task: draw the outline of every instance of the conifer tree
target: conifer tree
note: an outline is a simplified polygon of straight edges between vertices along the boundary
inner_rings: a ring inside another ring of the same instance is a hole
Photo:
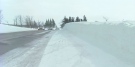
[[[72,22],[74,22],[74,17],[72,17]]]
[[[80,21],[79,17],[76,17],[76,22],[80,22]]]
[[[87,19],[85,15],[83,17],[83,21],[87,21]]]
[[[52,25],[53,23],[52,27],[54,28],[56,25],[54,19],[52,19]]]
[[[72,22],[72,18],[70,16],[69,18],[69,22]]]
[[[69,19],[65,17],[64,17],[63,21],[64,23],[68,23],[69,21]]]

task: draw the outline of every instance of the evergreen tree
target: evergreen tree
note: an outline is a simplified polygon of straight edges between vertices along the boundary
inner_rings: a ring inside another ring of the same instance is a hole
[[[85,15],[83,17],[83,21],[87,21],[87,19]]]
[[[80,21],[79,17],[76,17],[76,22],[80,22]]]
[[[49,27],[49,24],[50,22],[48,18],[47,23],[47,27]]]
[[[69,22],[72,22],[72,18],[70,16],[69,18]]]
[[[46,28],[46,27],[47,19],[44,25],[44,28]]]
[[[69,21],[69,19],[65,17],[64,17],[63,21],[64,23],[68,23]]]
[[[49,26],[49,20],[46,20],[45,27],[46,28],[50,27]]]
[[[53,29],[56,25],[54,19],[52,19]]]
[[[66,15],[62,21],[61,27],[62,29],[67,22],[68,24],[68,18],[67,20]]]
[[[52,22],[50,18],[48,24],[50,25],[47,27],[51,28],[51,22]]]
[[[78,22],[80,22],[81,21],[79,17],[78,18]]]
[[[77,17],[76,18],[75,22],[78,22]]]
[[[74,22],[74,17],[72,17],[72,22]]]

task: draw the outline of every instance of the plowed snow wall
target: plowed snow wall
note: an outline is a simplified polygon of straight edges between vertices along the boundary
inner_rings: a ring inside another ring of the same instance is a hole
[[[92,44],[92,45],[97,47],[110,54],[120,59],[120,60],[128,62],[134,64],[135,62],[135,27],[129,27],[124,24],[121,23],[121,24],[114,25],[110,24],[102,23],[104,24],[83,24],[88,22],[81,23],[72,23],[66,24],[65,28],[64,26],[64,30],[65,30],[74,35],[75,36],[79,37],[79,38],[84,40],[90,44]]]

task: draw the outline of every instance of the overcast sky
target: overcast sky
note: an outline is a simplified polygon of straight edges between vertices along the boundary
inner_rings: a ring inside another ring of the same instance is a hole
[[[2,11],[4,17],[4,21],[8,21],[8,22],[12,23],[15,16],[19,15],[26,16],[26,15],[33,16],[34,19],[37,20],[46,21],[44,20],[51,18],[55,18],[53,19],[57,21],[55,22],[60,22],[63,18],[65,16],[72,16],[74,17],[79,16],[81,19],[83,15],[87,15],[86,16],[89,22],[90,21],[103,21],[103,16],[109,18],[110,21],[122,21],[123,19],[128,20],[135,20],[135,0],[0,0],[0,8]]]

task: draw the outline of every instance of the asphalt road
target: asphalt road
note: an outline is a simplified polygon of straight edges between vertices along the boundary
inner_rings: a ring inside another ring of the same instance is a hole
[[[15,49],[19,47],[25,47],[27,43],[29,43],[35,40],[36,39],[40,38],[45,35],[51,32],[49,31],[44,31],[40,30],[42,31],[30,31],[20,32],[8,33],[0,34],[0,55],[4,54],[11,50]]]

